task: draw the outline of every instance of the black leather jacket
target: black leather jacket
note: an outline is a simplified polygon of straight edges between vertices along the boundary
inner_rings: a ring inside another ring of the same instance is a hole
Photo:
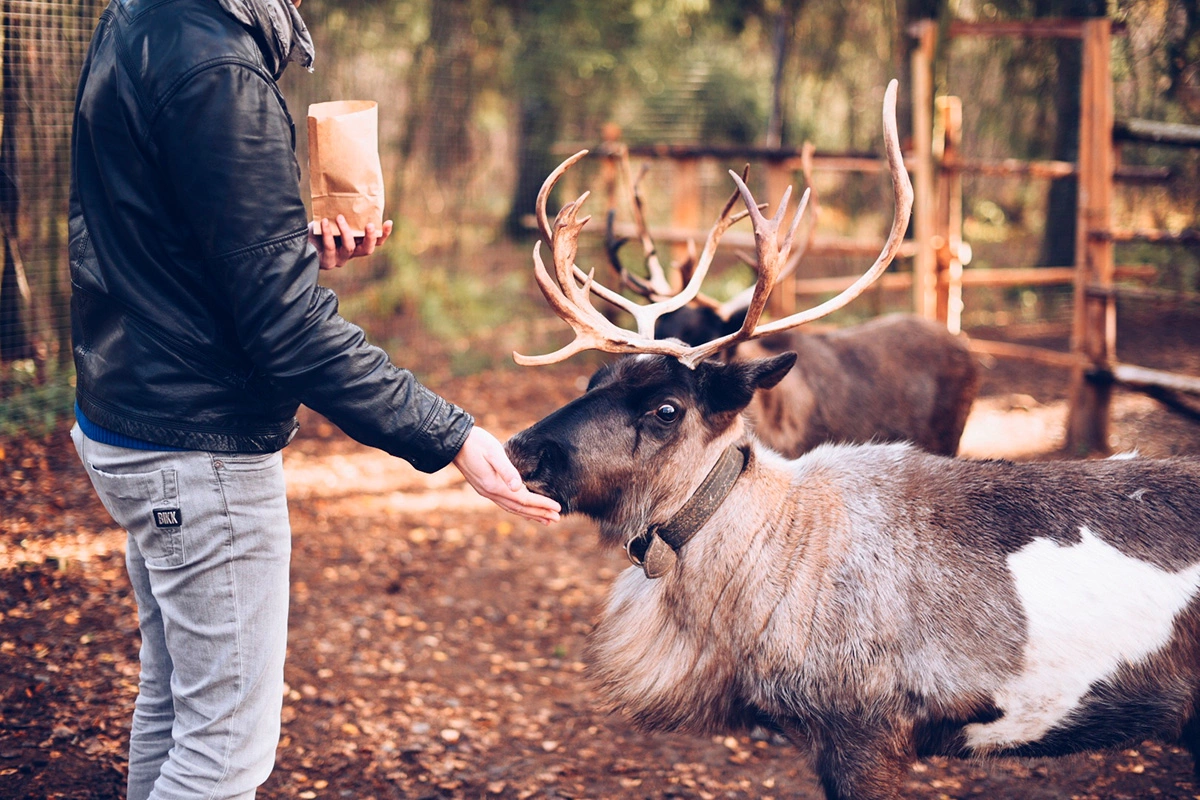
[[[114,0],[103,14],[83,68],[76,102],[70,213],[71,314],[78,403],[91,422],[129,436],[168,446],[226,452],[270,452],[282,448],[294,436],[299,401],[320,412],[357,440],[404,458],[427,473],[442,468],[457,454],[473,424],[472,417],[424,387],[338,314],[336,295],[318,284],[318,256],[307,240],[292,119],[253,35],[211,0]]]

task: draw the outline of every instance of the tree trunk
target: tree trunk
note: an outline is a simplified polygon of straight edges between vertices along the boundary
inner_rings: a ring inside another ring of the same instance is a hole
[[[474,55],[477,48],[472,29],[472,13],[470,0],[440,0],[430,5],[430,37],[416,52],[412,98],[403,145],[406,157],[419,159],[430,167],[439,181],[449,181],[470,163],[472,155],[470,129],[475,97]]]
[[[516,84],[518,121],[516,154],[517,160],[517,175],[513,198],[505,225],[506,234],[513,239],[524,239],[532,234],[526,223],[528,217],[535,212],[537,195],[544,180],[559,163],[553,152],[562,122],[562,96],[552,78],[556,65],[545,63],[547,50],[541,39],[543,28],[531,21],[521,28],[526,32],[520,48]]]
[[[765,146],[769,148],[777,148],[782,145],[785,113],[783,106],[783,86],[786,63],[790,50],[789,45],[794,25],[794,13],[788,6],[781,6],[774,15],[773,47],[774,63],[772,78],[772,101],[765,141]]]
[[[552,150],[557,137],[561,111],[554,99],[535,89],[527,87],[529,93],[519,99],[518,151],[518,171],[513,200],[506,224],[506,232],[511,238],[522,239],[532,234],[525,219],[535,211],[537,195],[546,176],[550,174],[557,165]]]
[[[1074,162],[1079,158],[1080,90],[1082,75],[1082,50],[1079,40],[1059,39],[1055,45],[1058,66],[1055,94],[1056,126],[1053,159]],[[1075,264],[1076,221],[1078,198],[1078,177],[1052,179],[1048,191],[1046,221],[1039,261],[1043,266],[1067,266]],[[1082,18],[1105,15],[1105,5],[1097,0],[1040,0],[1037,5],[1038,17],[1069,17]]]
[[[900,89],[897,101],[897,123],[902,139],[910,135],[912,129],[912,88],[913,84],[912,65],[912,55],[918,41],[909,33],[909,28],[913,23],[923,20],[940,20],[948,11],[946,0],[896,0],[896,18],[895,63],[896,73],[900,83]]]

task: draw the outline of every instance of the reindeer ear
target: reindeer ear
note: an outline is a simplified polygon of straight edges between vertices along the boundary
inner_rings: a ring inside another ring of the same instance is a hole
[[[759,389],[770,389],[777,385],[794,366],[798,358],[798,354],[792,350],[774,357],[759,359],[749,362],[755,366],[755,386]]]
[[[797,359],[795,351],[772,357],[719,364],[713,361],[703,362],[698,369],[706,405],[712,413],[739,412],[748,405],[758,389],[768,389],[776,385],[794,365]]]

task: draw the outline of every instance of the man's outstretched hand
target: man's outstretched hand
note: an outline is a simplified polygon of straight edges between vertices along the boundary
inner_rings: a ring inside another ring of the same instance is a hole
[[[534,521],[546,524],[559,520],[561,508],[557,502],[549,498],[532,493],[525,487],[518,471],[508,458],[501,443],[489,432],[477,426],[471,431],[453,463],[478,494],[492,501],[504,509]]]

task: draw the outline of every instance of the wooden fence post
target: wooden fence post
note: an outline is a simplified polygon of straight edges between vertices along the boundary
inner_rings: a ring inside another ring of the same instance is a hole
[[[621,127],[615,123],[609,122],[602,127],[602,145],[599,151],[603,157],[600,173],[600,182],[605,194],[605,205],[606,213],[618,210],[618,186],[622,156],[626,157],[626,145],[621,141],[623,134]]]
[[[936,254],[936,318],[945,324],[950,332],[956,334],[961,331],[963,250],[962,231],[962,173],[958,165],[962,135],[962,103],[959,97],[944,96],[937,98],[937,109],[941,134],[941,169],[937,183],[937,209],[936,224],[932,244]]]
[[[1108,453],[1110,410],[1113,380],[1112,363],[1115,356],[1116,320],[1115,300],[1111,291],[1114,267],[1111,231],[1111,208],[1114,165],[1113,136],[1113,100],[1110,67],[1111,24],[1106,18],[1084,20],[1082,70],[1077,243],[1074,294],[1075,310],[1071,350],[1087,359],[1087,366],[1074,368],[1066,447],[1071,454]]]
[[[937,34],[937,24],[935,20],[923,20],[914,24],[914,34],[919,42],[912,55],[913,182],[914,186],[913,230],[916,249],[913,266],[914,313],[929,319],[936,318],[936,255],[933,249],[934,219],[936,204],[934,193],[934,169],[932,145],[933,80],[932,68]]]

